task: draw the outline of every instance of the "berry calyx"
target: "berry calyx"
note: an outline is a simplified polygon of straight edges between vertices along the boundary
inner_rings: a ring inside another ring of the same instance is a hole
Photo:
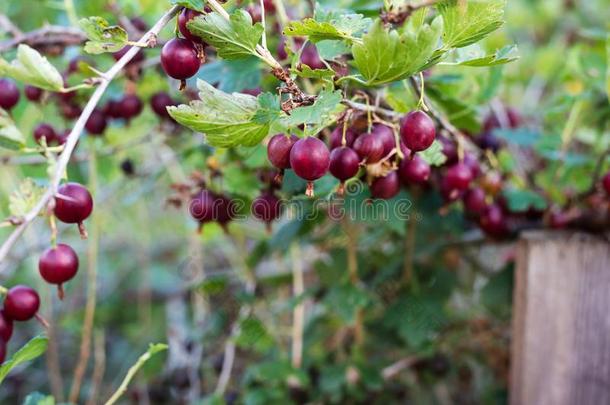
[[[43,123],[38,125],[34,130],[33,135],[35,140],[37,144],[42,144],[42,140],[45,139],[45,145],[49,145],[57,140],[57,135],[54,129],[51,125]]]
[[[353,147],[362,161],[367,164],[371,164],[379,162],[384,156],[384,143],[381,138],[372,133],[368,133],[359,136],[354,142]]]
[[[38,293],[33,289],[27,286],[21,285],[11,287],[8,291],[4,301],[4,315],[8,317],[9,319],[17,321],[26,321],[32,319],[36,314],[40,305],[40,299]]]
[[[359,170],[359,162],[360,160],[358,154],[352,149],[348,147],[338,147],[340,148],[333,149],[330,154],[329,171],[334,177],[341,181],[341,184],[338,192],[341,196],[344,191],[344,182],[357,174]]]
[[[419,111],[414,111],[410,113],[403,119],[400,130],[401,138],[407,147],[414,152],[422,151],[431,146],[434,141],[436,132],[434,122],[425,112]]]
[[[173,38],[164,45],[161,52],[161,63],[164,70],[170,77],[182,81],[180,88],[183,89],[185,86],[185,80],[195,75],[199,70],[201,63],[195,44],[191,40],[180,38]]]
[[[175,103],[169,94],[165,92],[158,92],[151,97],[150,104],[153,111],[159,118],[164,119],[169,119],[170,116],[167,110],[167,107],[175,105]]]
[[[313,182],[321,177],[328,171],[330,160],[330,153],[326,145],[320,139],[313,137],[307,137],[299,140],[294,144],[290,152],[290,166],[298,176],[308,181],[306,196],[313,197]]]
[[[18,102],[20,98],[19,90],[15,83],[9,79],[0,79],[0,107],[8,111],[14,107]]]
[[[39,259],[39,272],[43,279],[49,283],[58,285],[58,297],[63,300],[64,294],[62,284],[72,279],[77,273],[79,265],[79,260],[75,251],[69,246],[65,244],[59,244],[55,247],[52,247],[46,250]]]
[[[203,15],[203,13],[188,8],[184,8],[178,17],[178,27],[181,34],[187,39],[195,43],[204,44],[203,40],[199,37],[191,33],[187,26],[187,23],[197,16]]]
[[[85,124],[85,128],[89,134],[94,135],[102,135],[105,130],[107,126],[107,118],[103,111],[99,110],[100,109],[96,109],[92,111],[90,116]]]
[[[13,320],[6,316],[4,310],[0,310],[0,340],[7,342],[9,341],[12,335],[13,331]]]
[[[425,160],[415,154],[412,159],[406,158],[402,160],[398,169],[398,173],[400,178],[404,184],[423,184],[428,181],[431,171],[430,165]]]
[[[391,199],[399,193],[400,189],[400,184],[398,175],[396,171],[392,171],[384,177],[379,177],[374,180],[370,187],[371,194],[374,198],[383,199]]]
[[[91,195],[85,187],[77,183],[67,183],[58,188],[58,194],[55,198],[55,203],[54,214],[61,222],[72,224],[74,223],[79,224],[79,229],[83,237],[87,237],[82,222],[87,219],[91,213],[93,208],[93,200]]]
[[[25,85],[27,86],[24,86],[24,93],[27,99],[33,102],[37,102],[40,101],[44,92],[43,90],[37,87],[29,85]]]

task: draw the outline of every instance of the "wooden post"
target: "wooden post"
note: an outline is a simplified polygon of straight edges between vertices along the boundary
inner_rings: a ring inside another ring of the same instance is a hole
[[[610,244],[599,237],[582,234],[537,231],[524,234],[518,244],[516,276],[514,295],[512,353],[510,399],[511,405],[593,405],[610,404]]]

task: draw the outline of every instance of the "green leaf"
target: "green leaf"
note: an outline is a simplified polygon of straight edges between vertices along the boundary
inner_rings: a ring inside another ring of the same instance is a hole
[[[25,139],[23,135],[16,126],[8,113],[0,107],[0,147],[13,150],[18,150],[25,147]]]
[[[237,9],[231,14],[229,22],[219,14],[215,12],[209,13],[195,18],[186,25],[193,34],[200,37],[207,43],[215,47],[220,57],[231,60],[242,59],[252,55],[257,56],[256,47],[261,39],[264,29],[260,23],[252,24],[252,18],[247,12],[241,9]]]
[[[9,197],[9,210],[12,216],[19,217],[25,216],[37,203],[45,192],[45,188],[38,186],[31,178],[27,178],[22,181],[17,189]]]
[[[325,60],[333,60],[342,55],[350,53],[351,48],[345,41],[329,40],[325,40],[319,42],[315,44],[317,50],[320,57]]]
[[[4,362],[0,368],[0,384],[12,369],[17,366],[26,362],[33,360],[41,355],[46,351],[48,344],[48,337],[41,335],[32,339],[27,343],[8,360]]]
[[[363,38],[363,44],[353,44],[352,51],[355,65],[366,80],[368,85],[378,85],[403,79],[419,72],[427,65],[437,46],[442,29],[442,19],[436,18],[430,25],[424,24],[416,33],[409,31],[400,34],[395,30],[387,30],[379,20],[374,24],[372,28]]]
[[[24,400],[23,405],[55,405],[55,401],[54,397],[50,395],[46,395],[39,392],[35,392],[28,395]]]
[[[89,39],[86,43],[84,49],[86,53],[97,54],[108,52],[116,52],[123,48],[128,43],[128,37],[127,33],[122,27],[114,25],[109,25],[108,21],[101,17],[94,16],[88,18],[80,19],[79,24]]]
[[[251,348],[260,352],[270,349],[273,346],[274,342],[272,337],[267,330],[264,324],[257,318],[251,316],[240,320],[240,332],[236,339],[236,343],[239,347],[246,348]]]
[[[336,74],[335,70],[329,69],[312,69],[307,65],[301,64],[298,69],[291,69],[291,73],[295,74],[300,77],[305,78],[324,80],[328,81],[333,79]]]
[[[258,99],[249,95],[233,93],[229,94],[216,89],[205,81],[199,80],[197,84],[200,91],[200,100],[193,101],[188,105],[183,105],[168,108],[169,114],[179,123],[195,131],[205,133],[208,143],[216,147],[231,147],[240,145],[253,146],[257,144],[268,134],[272,121],[279,112],[279,105],[272,95],[260,95]]]
[[[314,134],[318,132],[335,121],[340,113],[345,109],[341,103],[342,97],[341,91],[337,90],[338,91],[323,90],[319,95],[314,104],[310,106],[299,107],[292,110],[290,115],[282,119],[282,125],[290,128],[299,126],[304,124],[312,127],[306,127],[306,133],[310,134]]]
[[[16,59],[10,63],[0,57],[0,76],[7,76],[24,83],[46,90],[55,92],[60,91],[63,87],[63,79],[61,75],[51,63],[37,51],[25,44],[20,44],[17,49]]]
[[[475,67],[486,67],[500,65],[512,62],[520,58],[516,55],[517,49],[516,45],[505,46],[492,54],[485,55],[481,48],[476,44],[463,48],[457,49],[456,52],[457,56],[455,64],[457,65]]]
[[[480,40],[503,25],[504,9],[506,0],[470,0],[466,1],[448,0],[438,4],[437,9],[442,16],[444,21],[444,25],[443,40],[445,49],[465,47]]]
[[[429,148],[417,154],[430,165],[433,166],[439,166],[446,162],[446,157],[442,150],[442,144],[436,139]]]
[[[308,37],[308,40],[314,43],[325,40],[337,40],[358,41],[353,35],[362,31],[370,25],[371,20],[360,14],[345,14],[335,11],[326,11],[317,6],[313,18],[307,18],[301,21],[294,21],[287,25],[284,30],[285,35],[294,36],[303,36]]]
[[[198,77],[212,84],[218,84],[217,88],[225,92],[240,92],[246,89],[253,89],[260,86],[261,78],[261,63],[259,59],[251,56],[250,58],[237,61],[223,60],[218,60],[204,64],[198,72]]]
[[[324,301],[327,308],[338,315],[341,320],[348,324],[353,322],[355,313],[357,309],[365,307],[370,304],[371,300],[366,290],[360,287],[353,286],[352,284],[345,284],[332,288]]]
[[[174,5],[178,5],[189,8],[191,9],[200,11],[204,9],[204,0],[171,0],[171,4]]]
[[[530,208],[535,208],[541,210],[545,209],[547,206],[545,199],[541,195],[529,190],[507,189],[502,192],[507,201],[509,207],[511,211],[522,212],[527,210]]]

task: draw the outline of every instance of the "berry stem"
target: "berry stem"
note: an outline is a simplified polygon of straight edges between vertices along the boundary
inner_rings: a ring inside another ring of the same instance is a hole
[[[63,288],[63,284],[59,284],[57,287],[58,298],[63,301],[64,297],[65,297],[65,293]]]
[[[88,239],[88,234],[85,226],[83,222],[79,222],[78,224],[79,234],[80,232],[81,239],[85,240]]]
[[[48,322],[43,316],[38,313],[36,313],[35,317],[38,322],[47,330],[51,327],[50,326]]]

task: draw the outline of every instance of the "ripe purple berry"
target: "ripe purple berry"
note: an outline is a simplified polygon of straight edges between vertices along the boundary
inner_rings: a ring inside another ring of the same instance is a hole
[[[66,183],[58,189],[58,196],[55,197],[55,203],[54,214],[62,222],[71,224],[75,223],[78,224],[82,235],[86,237],[82,222],[88,218],[92,211],[93,207],[93,200],[91,195],[85,187],[77,183]]]
[[[357,174],[359,170],[359,162],[360,160],[358,154],[352,149],[348,147],[339,147],[331,151],[330,156],[329,171],[334,177],[341,181],[339,192],[340,196],[344,191],[344,182]]]
[[[280,217],[281,211],[281,202],[274,194],[270,193],[264,193],[255,199],[252,204],[252,213],[254,217],[266,223],[267,225],[267,229],[270,230],[270,223]]]
[[[388,155],[396,146],[396,142],[393,130],[389,127],[385,125],[381,124],[377,124],[372,128],[371,133],[381,139],[383,146],[383,152],[382,156],[384,157]]]
[[[448,168],[445,177],[449,187],[456,190],[461,191],[467,190],[473,178],[472,169],[471,171],[470,167],[463,163],[458,163]]]
[[[480,226],[483,231],[487,234],[492,237],[500,237],[506,234],[508,228],[507,227],[505,216],[501,207],[497,204],[492,204],[485,209],[481,216],[480,221]]]
[[[370,187],[371,194],[374,198],[385,199],[391,199],[399,193],[400,189],[400,184],[397,172],[393,170],[384,177],[379,177],[374,180]]]
[[[20,98],[19,90],[16,85],[12,80],[8,79],[0,79],[0,107],[6,110],[12,109],[18,102]]]
[[[54,129],[51,125],[44,123],[37,125],[34,131],[33,135],[35,140],[37,144],[42,144],[42,140],[44,137],[46,145],[50,145],[57,140],[57,135]]]
[[[85,128],[90,135],[101,135],[105,130],[107,126],[107,118],[105,114],[100,109],[96,109],[92,111],[90,116],[85,124]]]
[[[422,184],[428,181],[431,171],[429,164],[419,156],[415,155],[412,159],[407,158],[403,159],[399,166],[398,173],[400,178],[404,184]]]
[[[273,166],[279,169],[286,169],[290,168],[290,153],[293,146],[300,139],[294,135],[287,136],[284,134],[277,134],[270,139],[267,146],[267,155],[269,160]]]
[[[290,164],[295,173],[300,177],[308,181],[306,196],[313,196],[313,181],[318,179],[324,175],[328,170],[330,161],[330,153],[326,145],[320,139],[313,137],[307,137],[297,141],[293,146],[290,152]]]
[[[483,213],[487,207],[486,196],[484,190],[478,187],[474,187],[466,192],[463,197],[463,201],[465,210],[470,213],[477,215]]]
[[[33,289],[27,286],[19,285],[9,289],[4,301],[4,315],[8,317],[9,319],[19,321],[27,321],[35,316],[40,306],[40,299],[38,293]]]
[[[379,162],[384,157],[384,144],[382,138],[378,137],[372,133],[360,135],[354,142],[353,147],[357,153],[361,160],[365,161],[366,164],[371,164]]]
[[[327,67],[322,61],[314,44],[307,44],[303,50],[301,54],[301,63],[308,66],[312,69],[323,69]]]
[[[0,310],[0,340],[7,342],[9,341],[12,335],[13,331],[13,321],[9,317],[5,315],[4,310]]]
[[[1,365],[4,361],[6,357],[7,349],[7,343],[5,340],[1,339],[0,340],[0,363]]]
[[[24,92],[27,99],[33,102],[39,102],[43,94],[43,90],[37,87],[29,85],[24,86]]]
[[[189,212],[192,217],[200,223],[199,229],[200,231],[204,223],[211,222],[217,218],[217,212],[218,208],[216,202],[216,196],[210,190],[203,189],[192,197],[189,206]]]
[[[602,182],[603,188],[606,193],[606,194],[610,195],[610,172],[609,172],[605,174],[602,180]]]
[[[39,261],[39,272],[43,279],[49,283],[58,285],[58,290],[59,298],[63,300],[63,291],[62,284],[72,279],[77,273],[79,265],[79,260],[77,255],[71,247],[65,244],[59,244],[54,248],[52,247],[44,251]]]
[[[342,146],[343,134],[343,125],[338,125],[331,133],[330,138],[330,142],[329,142],[331,150]],[[345,138],[346,142],[345,146],[346,146],[351,148],[358,134],[350,128],[346,128]]]
[[[197,50],[193,42],[189,40],[180,38],[173,38],[164,45],[161,52],[161,63],[164,70],[170,77],[183,81],[195,75],[199,70],[201,63]]]
[[[433,120],[425,113],[421,111],[413,111],[406,116],[403,120],[400,131],[402,140],[409,149],[415,152],[426,150],[427,148],[431,146],[435,138],[435,134],[436,132]]]
[[[175,105],[175,103],[171,97],[165,92],[158,92],[152,96],[150,101],[151,107],[154,113],[159,117],[163,119],[169,119],[170,117],[166,107]]]
[[[143,109],[143,105],[141,100],[138,96],[133,94],[129,94],[124,96],[119,102],[119,110],[121,113],[121,117],[128,121],[129,120],[139,115]]]
[[[178,27],[181,34],[187,39],[195,43],[204,44],[203,40],[199,37],[191,33],[186,24],[194,18],[198,16],[203,15],[203,13],[188,8],[184,8],[178,17]]]

